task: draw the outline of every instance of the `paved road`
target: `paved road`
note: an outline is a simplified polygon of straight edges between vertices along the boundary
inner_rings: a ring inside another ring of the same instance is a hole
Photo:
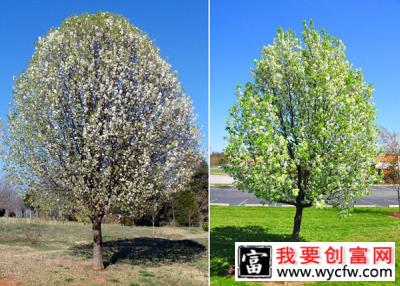
[[[248,193],[239,191],[233,186],[211,186],[210,191],[210,200],[211,204],[225,204],[237,206],[240,205],[257,205],[261,204],[260,200],[256,198],[253,194]],[[392,187],[384,186],[372,186],[371,189],[372,193],[368,196],[362,197],[361,200],[356,203],[356,205],[363,206],[363,205],[370,206],[376,205],[377,206],[392,206],[397,204],[397,193]],[[281,204],[271,203],[267,205],[274,206],[281,206]]]
[[[234,183],[234,179],[228,175],[210,175],[210,179],[209,179],[211,184],[225,184],[229,185]]]

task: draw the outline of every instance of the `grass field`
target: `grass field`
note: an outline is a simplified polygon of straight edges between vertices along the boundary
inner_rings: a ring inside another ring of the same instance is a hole
[[[0,285],[42,286],[49,285],[125,285],[133,286],[150,285],[207,285],[208,281],[207,242],[207,233],[199,228],[189,228],[166,227],[156,228],[154,235],[151,227],[132,227],[110,224],[103,226],[105,271],[91,271],[91,226],[79,223],[9,218],[0,218]]]
[[[229,175],[223,170],[225,169],[219,168],[210,168],[210,175]]]
[[[234,264],[234,241],[290,241],[290,236],[293,224],[294,208],[250,207],[234,207],[212,206],[210,219],[211,225],[211,279],[212,285],[261,285],[254,283],[235,283],[234,279],[227,274],[227,270]],[[381,241],[396,242],[396,282],[376,282],[372,283],[350,282],[319,282],[312,285],[399,285],[400,277],[400,219],[385,216],[385,214],[394,212],[394,209],[384,208],[365,208],[355,209],[350,217],[341,219],[337,210],[333,209],[312,209],[304,210],[301,231],[301,240],[306,241]]]

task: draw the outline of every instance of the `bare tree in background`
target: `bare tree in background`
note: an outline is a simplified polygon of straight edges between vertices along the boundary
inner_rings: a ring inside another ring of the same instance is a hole
[[[17,210],[21,210],[22,213],[24,207],[20,197],[18,195],[11,184],[5,178],[1,178],[0,181],[0,208],[5,210],[5,216],[10,216],[12,212],[14,212]]]
[[[397,192],[397,194],[399,209],[400,211],[400,148],[399,133],[394,131],[390,131],[384,127],[380,127],[380,131],[379,142],[383,150],[386,155],[390,155],[395,157],[395,160],[388,162],[389,166],[388,165],[391,174],[394,186]]]

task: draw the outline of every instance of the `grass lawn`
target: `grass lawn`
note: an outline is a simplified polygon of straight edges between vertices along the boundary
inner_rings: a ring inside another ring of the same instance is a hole
[[[221,168],[210,168],[210,175],[229,175]]]
[[[211,186],[219,187],[230,186],[235,186],[235,184],[231,183],[210,183]]]
[[[290,241],[293,223],[295,208],[263,207],[236,207],[212,206],[210,218],[211,226],[211,279],[212,285],[261,285],[256,283],[236,283],[233,278],[227,275],[227,269],[234,264],[234,241]],[[311,208],[304,210],[300,236],[302,241],[350,241],[372,241],[379,241],[396,242],[396,282],[340,282],[319,282],[314,284],[322,285],[400,285],[400,219],[388,217],[384,215],[398,210],[391,208],[356,208],[350,217],[341,219],[337,210],[333,209],[319,209]]]
[[[47,285],[125,285],[133,286],[146,285],[207,285],[208,281],[207,242],[207,233],[199,228],[190,228],[164,227],[156,228],[154,235],[151,227],[131,227],[112,224],[103,225],[105,271],[92,271],[91,266],[91,225],[78,223],[10,218],[0,218],[0,285],[42,286]]]

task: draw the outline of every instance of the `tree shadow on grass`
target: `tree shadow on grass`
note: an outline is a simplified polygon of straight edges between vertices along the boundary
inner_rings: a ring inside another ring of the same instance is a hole
[[[291,240],[291,235],[281,234],[274,234],[269,232],[268,229],[257,226],[245,226],[241,227],[233,226],[220,227],[212,228],[210,236],[211,242],[210,240],[211,275],[227,275],[230,267],[234,265],[235,249],[235,242],[282,242]],[[305,241],[302,237],[299,241]]]
[[[207,249],[201,244],[192,240],[172,240],[160,238],[153,238],[141,237],[139,238],[114,240],[103,242],[103,259],[106,267],[110,265],[122,262],[134,265],[142,265],[155,266],[161,264],[166,264],[176,262],[184,262],[191,261],[204,252]],[[70,248],[71,255],[82,256],[86,258],[92,258],[92,244],[80,244]]]

